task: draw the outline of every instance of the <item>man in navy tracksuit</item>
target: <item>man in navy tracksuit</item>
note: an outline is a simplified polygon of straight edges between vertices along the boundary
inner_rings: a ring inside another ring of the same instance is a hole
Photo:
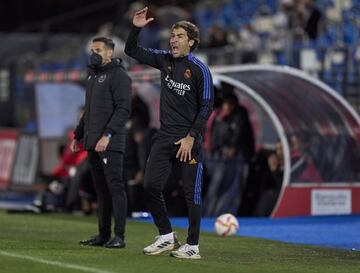
[[[146,19],[147,8],[135,13],[133,20],[133,27],[129,35],[126,45],[125,52],[130,56],[161,71],[160,128],[159,132],[153,137],[150,155],[146,166],[144,186],[146,191],[146,198],[148,207],[153,217],[160,234],[152,244],[144,248],[144,255],[155,255],[168,250],[172,250],[171,256],[182,258],[201,259],[198,245],[200,228],[201,208],[202,155],[202,136],[206,122],[212,110],[213,102],[213,89],[212,78],[208,67],[204,64],[191,53],[197,46],[199,42],[199,31],[195,25],[186,21],[180,21],[172,26],[170,41],[171,51],[165,51],[141,48],[137,43],[141,28],[147,25],[153,18]],[[172,228],[168,217],[162,192],[174,164],[181,164],[181,172],[185,196],[188,208],[189,224],[187,243],[178,249],[180,245]]]

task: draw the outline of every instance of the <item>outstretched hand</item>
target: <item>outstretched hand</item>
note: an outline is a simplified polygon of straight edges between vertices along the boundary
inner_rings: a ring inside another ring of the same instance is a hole
[[[141,10],[136,12],[135,13],[133,19],[133,25],[137,27],[141,28],[145,26],[150,22],[154,20],[155,19],[151,17],[151,18],[146,19],[147,11],[148,11],[148,7],[146,7]]]

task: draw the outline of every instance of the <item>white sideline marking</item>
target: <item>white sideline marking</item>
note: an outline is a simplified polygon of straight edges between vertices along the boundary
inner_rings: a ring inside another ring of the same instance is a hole
[[[59,262],[60,261],[53,261],[40,258],[32,257],[33,256],[21,255],[3,251],[0,251],[0,255],[27,260],[34,262],[42,263],[47,265],[51,265],[60,267],[89,272],[98,273],[116,273],[114,272],[104,270],[96,269],[88,267],[72,264]]]

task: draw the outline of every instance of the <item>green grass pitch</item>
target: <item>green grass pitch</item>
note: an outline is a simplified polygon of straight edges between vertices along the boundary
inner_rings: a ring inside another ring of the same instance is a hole
[[[168,256],[168,253],[157,256],[146,256],[142,254],[142,248],[153,241],[156,231],[155,227],[151,224],[128,221],[127,226],[126,239],[127,247],[123,249],[112,249],[98,248],[79,246],[78,241],[96,233],[97,226],[95,217],[86,217],[57,214],[40,215],[26,214],[10,214],[0,211],[0,273],[16,273],[20,272],[33,273],[44,272],[48,273],[67,272],[120,273],[137,272],[171,273],[182,272],[214,272],[218,273],[241,272],[248,273],[257,272],[261,273],[272,272],[276,273],[303,272],[309,273],[313,272],[340,273],[360,272],[360,253],[348,251],[282,243],[268,240],[239,237],[222,238],[210,233],[201,233],[200,249],[203,260],[179,260]],[[186,230],[176,229],[182,242],[186,237]]]

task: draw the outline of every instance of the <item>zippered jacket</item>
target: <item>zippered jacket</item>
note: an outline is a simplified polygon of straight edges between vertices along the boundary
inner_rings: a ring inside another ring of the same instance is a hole
[[[122,64],[121,59],[113,59],[111,63],[96,69],[90,65],[89,68],[86,86],[86,90],[85,111],[76,128],[74,134],[74,138],[78,140],[83,140],[85,150],[94,150],[98,141],[102,136],[111,134],[110,142],[106,150],[124,152],[125,148],[125,125],[129,118],[131,109],[131,80]]]

